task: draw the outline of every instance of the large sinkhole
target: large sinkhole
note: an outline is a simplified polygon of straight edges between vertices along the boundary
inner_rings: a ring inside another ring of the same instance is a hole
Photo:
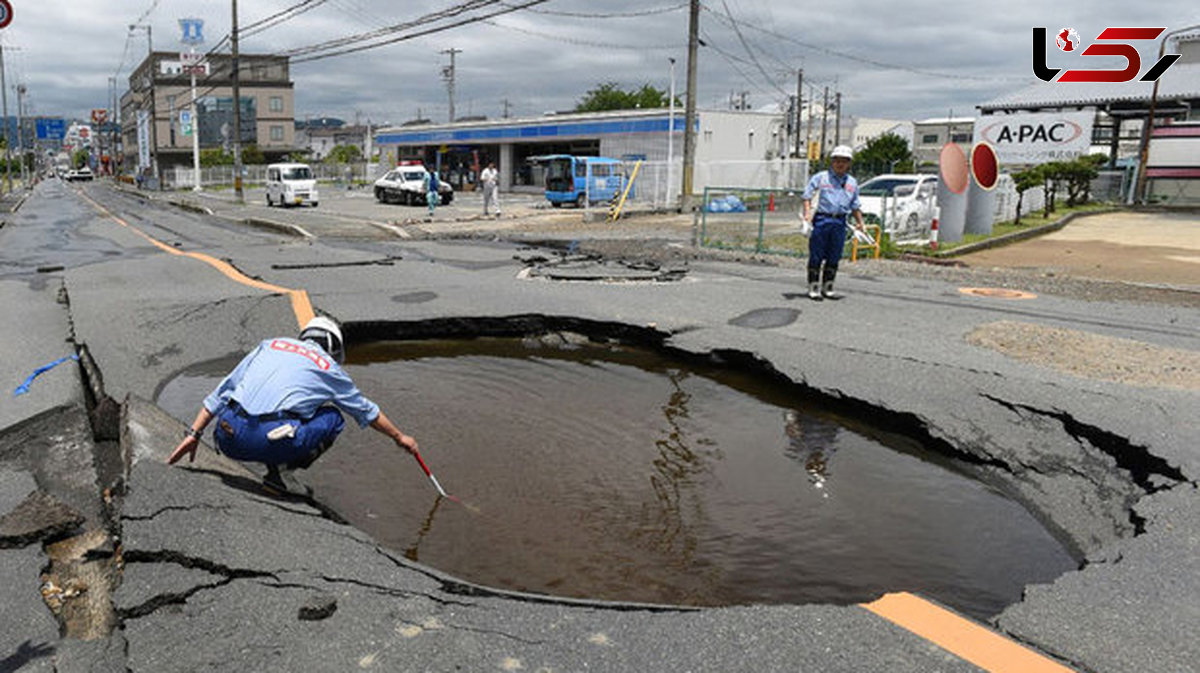
[[[858,603],[891,591],[917,591],[977,617],[991,616],[1020,599],[1025,584],[1049,581],[1078,564],[1024,507],[996,487],[972,478],[967,467],[912,440],[874,428],[870,418],[838,417],[775,379],[677,360],[654,351],[556,336],[540,338],[381,342],[352,347],[347,369],[360,388],[421,444],[422,455],[445,489],[471,506],[441,499],[414,461],[377,433],[349,426],[335,447],[301,476],[321,502],[406,557],[476,583],[506,589],[594,599],[705,606],[759,603]],[[204,396],[238,361],[234,357],[191,368],[164,385],[158,399],[163,407],[188,422]]]

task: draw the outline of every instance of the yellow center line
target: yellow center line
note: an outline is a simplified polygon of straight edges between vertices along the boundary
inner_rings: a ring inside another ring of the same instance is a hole
[[[903,628],[978,667],[994,673],[1072,673],[1072,670],[998,633],[912,594],[902,592],[888,594],[873,602],[859,606]]]
[[[122,219],[87,195],[81,194],[83,198],[104,214],[119,224],[140,236],[150,243],[162,250],[173,255],[193,258],[211,266],[233,281],[251,287],[273,293],[288,295],[298,324],[302,329],[315,315],[306,290],[286,288],[247,277],[227,262],[203,253],[182,251],[160,241]]]

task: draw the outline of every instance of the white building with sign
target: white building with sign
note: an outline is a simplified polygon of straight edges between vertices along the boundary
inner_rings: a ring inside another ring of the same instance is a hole
[[[1051,161],[1070,160],[1090,153],[1095,113],[1088,111],[1083,112],[1021,113],[977,118],[974,128],[973,144],[985,142],[993,147],[1001,165],[1031,165]]]
[[[1092,116],[1090,152],[1103,152],[1110,157],[1110,168],[1125,167],[1131,172],[1138,167],[1142,144],[1147,141],[1150,158],[1145,175],[1147,200],[1184,205],[1200,203],[1200,133],[1194,130],[1200,122],[1200,31],[1173,36],[1164,44],[1165,52],[1183,55],[1159,79],[1157,91],[1153,82],[1134,81],[1122,83],[1080,83],[1042,82],[1031,77],[1033,84],[978,106],[980,113],[979,123],[986,126],[1006,116],[1046,113],[1054,115],[1079,114]],[[1144,133],[1152,104],[1154,109],[1154,134]]]

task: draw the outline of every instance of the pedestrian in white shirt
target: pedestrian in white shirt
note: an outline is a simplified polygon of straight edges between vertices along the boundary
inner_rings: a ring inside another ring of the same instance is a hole
[[[483,189],[483,212],[485,216],[490,215],[491,205],[495,205],[496,216],[500,217],[501,213],[498,195],[498,171],[496,170],[494,162],[489,162],[486,167],[480,174],[480,179]]]

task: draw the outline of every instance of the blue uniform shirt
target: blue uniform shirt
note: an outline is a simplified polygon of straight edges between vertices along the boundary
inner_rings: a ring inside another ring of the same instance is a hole
[[[350,378],[332,358],[313,342],[286,338],[263,340],[204,400],[204,407],[215,415],[233,399],[248,413],[254,416],[284,411],[292,412],[303,418],[311,418],[323,404],[332,403],[350,415],[364,428],[379,416],[379,407],[363,395]]]
[[[856,178],[847,174],[840,179],[833,171],[827,170],[818,173],[811,178],[803,194],[803,199],[807,201],[811,199],[814,193],[819,193],[819,199],[815,213],[838,216],[844,216],[856,210],[861,209]]]

